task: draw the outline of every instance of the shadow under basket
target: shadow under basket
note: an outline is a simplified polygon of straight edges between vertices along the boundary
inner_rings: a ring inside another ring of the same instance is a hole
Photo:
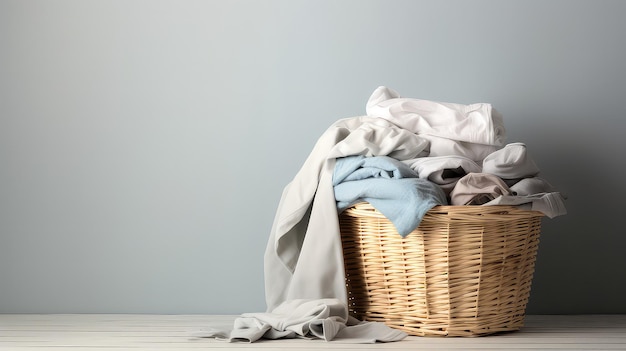
[[[400,236],[391,222],[368,203],[360,203],[342,212],[339,219],[344,255],[349,310],[352,316],[362,320],[383,322],[389,326],[417,336],[479,336],[502,332],[519,330],[523,326],[526,307],[529,297],[539,239],[542,213],[518,209],[513,206],[436,206],[425,215],[419,227],[404,238]]]

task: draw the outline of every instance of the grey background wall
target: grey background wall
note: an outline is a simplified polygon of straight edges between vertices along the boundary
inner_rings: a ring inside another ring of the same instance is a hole
[[[626,124],[626,2],[616,1],[15,1],[0,0],[0,313],[238,313],[264,310],[262,259],[273,216],[283,187],[291,180],[323,131],[337,119],[364,114],[366,99],[378,85],[388,85],[404,96],[457,103],[490,102],[503,113],[509,142],[524,141],[547,179],[568,195],[568,216],[545,221],[528,313],[626,313],[625,253],[626,235],[624,223]]]

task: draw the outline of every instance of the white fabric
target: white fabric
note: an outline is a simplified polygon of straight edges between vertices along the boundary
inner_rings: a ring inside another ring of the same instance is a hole
[[[420,178],[426,179],[438,185],[443,190],[447,197],[455,186],[457,181],[463,176],[471,172],[480,173],[482,168],[475,162],[467,157],[455,155],[448,156],[426,157],[420,157],[415,159],[404,161],[407,165],[417,173]]]
[[[369,117],[355,117],[340,120],[327,129],[319,139],[302,167],[291,182],[284,189],[276,214],[266,249],[264,261],[265,269],[265,284],[267,308],[271,311],[281,304],[291,300],[333,298],[343,301],[347,301],[342,251],[337,212],[332,183],[332,176],[336,158],[354,155],[376,156],[385,155],[401,160],[415,158],[428,144],[417,135],[397,127],[382,119]]]
[[[558,192],[551,192],[549,193],[538,193],[525,196],[503,195],[496,198],[489,202],[484,204],[485,206],[496,205],[510,205],[517,206],[522,209],[537,211],[541,212],[549,218],[553,218],[557,216],[564,215],[567,213],[563,196]]]
[[[483,159],[483,172],[493,174],[505,179],[518,179],[536,176],[540,171],[538,167],[528,154],[526,144],[518,142],[508,144],[501,149],[494,152]]]
[[[269,313],[246,313],[234,321],[234,329],[229,332],[225,332],[215,329],[208,329],[194,333],[194,337],[211,337],[230,342],[240,341],[247,342],[254,342],[261,338],[270,339],[293,338],[315,338],[327,341],[350,343],[362,343],[389,342],[402,340],[408,335],[404,332],[388,327],[384,323],[362,322],[349,315],[346,304],[336,299],[319,299],[317,300],[293,300],[283,303]]]
[[[510,187],[510,190],[516,194],[514,195],[524,196],[541,193],[556,192],[556,188],[544,179],[539,177],[533,177],[531,178],[525,178],[518,181]]]
[[[480,173],[482,168],[475,162],[467,157],[454,155],[449,156],[427,157],[422,157],[404,161],[403,162],[416,172],[420,178],[431,178],[432,173],[437,173],[446,169],[456,169],[460,167],[467,173]]]
[[[453,103],[439,102],[410,98],[403,98],[394,90],[381,86],[372,93],[366,105],[367,116],[382,117],[403,128],[418,134],[427,134],[464,142],[500,146],[504,144],[506,134],[501,115],[489,103],[478,103],[467,105]]]
[[[490,154],[500,149],[499,146],[479,144],[460,141],[450,139],[426,134],[418,134],[424,139],[428,140],[429,144],[428,146],[419,156],[439,157],[440,156],[449,156],[453,155],[466,157],[474,161],[482,164],[483,159]]]

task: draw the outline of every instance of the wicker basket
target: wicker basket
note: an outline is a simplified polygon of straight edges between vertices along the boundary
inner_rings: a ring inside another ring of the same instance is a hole
[[[368,203],[361,203],[344,211],[339,218],[342,236],[350,313],[359,320],[379,321],[412,335],[425,336],[477,336],[520,329],[523,325],[526,306],[529,297],[539,239],[542,213],[534,211],[524,211],[511,206],[437,206],[428,212],[417,229],[404,238],[399,235],[392,223]]]

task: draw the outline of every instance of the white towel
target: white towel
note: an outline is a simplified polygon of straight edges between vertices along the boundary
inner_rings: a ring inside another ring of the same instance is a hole
[[[403,98],[394,90],[381,86],[372,93],[366,105],[366,112],[368,116],[384,118],[401,127],[417,134],[424,134],[447,138],[453,140],[480,144],[500,146],[504,144],[506,134],[501,115],[489,103],[478,103],[467,105],[453,103],[439,102],[410,98]]]

